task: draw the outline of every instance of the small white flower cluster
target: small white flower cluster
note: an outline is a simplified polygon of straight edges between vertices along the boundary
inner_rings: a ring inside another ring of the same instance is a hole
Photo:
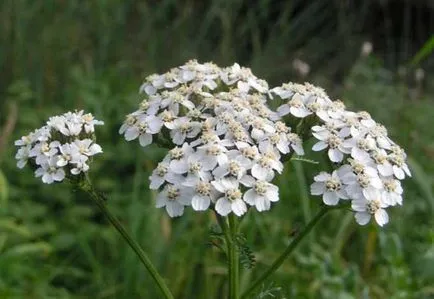
[[[197,211],[204,211],[211,207],[219,214],[223,216],[233,213],[238,216],[245,214],[249,206],[254,206],[259,211],[269,210],[271,203],[279,200],[278,187],[271,183],[276,173],[281,173],[283,169],[281,157],[293,151],[302,156],[303,150],[300,137],[281,121],[277,113],[270,110],[266,104],[269,94],[268,84],[254,76],[250,69],[241,67],[237,64],[226,68],[221,68],[211,63],[200,64],[196,61],[191,61],[162,75],[150,75],[141,88],[141,92],[146,93],[147,97],[140,105],[138,110],[128,115],[119,132],[125,136],[127,141],[138,139],[141,146],[147,146],[155,138],[166,140],[170,139],[173,147],[155,169],[150,177],[150,189],[159,190],[156,207],[165,207],[170,217],[182,216],[185,206],[190,206]]]
[[[75,175],[88,171],[89,167],[89,159],[96,154],[102,153],[101,147],[94,142],[94,125],[103,125],[102,121],[95,120],[92,114],[80,111],[75,113],[69,112],[59,116],[50,117],[46,125],[14,142],[18,149],[17,153],[15,157],[18,160],[17,165],[21,169],[28,163],[35,168],[35,177],[42,177],[43,182],[49,184],[62,181],[68,174]]]
[[[271,90],[271,93],[288,102],[277,109],[280,117],[290,115],[300,118],[305,118],[313,115],[320,123],[311,127],[311,133],[317,140],[312,149],[314,151],[326,150],[330,161],[337,164],[337,169],[331,173],[322,172],[314,177],[315,182],[311,186],[311,194],[316,195],[322,195],[323,201],[326,205],[337,205],[340,200],[351,200],[351,206],[355,213],[356,221],[362,225],[367,224],[373,215],[378,224],[382,226],[388,222],[388,215],[384,208],[396,205],[401,205],[403,190],[399,181],[411,175],[407,165],[405,152],[388,137],[385,127],[375,122],[367,112],[354,113],[346,110],[344,104],[339,101],[331,101],[323,90],[306,83],[304,85],[289,83]]]

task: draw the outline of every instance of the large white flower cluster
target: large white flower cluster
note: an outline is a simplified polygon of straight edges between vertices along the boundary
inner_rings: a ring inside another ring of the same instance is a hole
[[[120,131],[128,141],[138,139],[141,146],[147,146],[156,138],[160,141],[168,140],[173,147],[155,169],[150,177],[150,189],[159,190],[156,207],[165,207],[168,214],[172,217],[183,215],[185,206],[190,206],[197,211],[203,211],[211,207],[219,214],[223,216],[233,213],[238,216],[245,214],[249,206],[254,206],[259,211],[269,210],[271,203],[279,200],[278,187],[270,183],[276,174],[283,171],[282,156],[294,152],[300,155],[304,154],[300,137],[291,131],[290,127],[281,122],[277,113],[269,109],[266,103],[270,95],[267,83],[254,76],[250,69],[241,67],[237,64],[226,68],[221,68],[211,63],[200,64],[196,61],[191,61],[162,75],[152,75],[147,78],[140,90],[147,95],[138,110],[128,115]]]
[[[94,142],[94,125],[103,125],[102,121],[95,120],[91,113],[77,112],[69,112],[59,116],[50,117],[46,125],[14,142],[18,149],[17,153],[15,157],[18,161],[17,166],[22,169],[28,162],[34,168],[36,177],[42,177],[43,182],[49,184],[62,181],[68,174],[75,175],[88,171],[90,158],[94,155],[102,152],[101,147]]]
[[[402,189],[400,181],[410,175],[404,151],[389,138],[384,127],[373,120],[368,113],[347,111],[341,101],[332,101],[322,89],[307,83],[303,85],[290,83],[270,89],[265,81],[254,76],[250,69],[241,67],[237,64],[226,68],[221,68],[211,63],[200,64],[196,61],[191,61],[162,75],[155,74],[148,77],[140,90],[147,95],[138,110],[128,115],[120,130],[128,141],[138,139],[142,146],[147,146],[156,138],[161,143],[168,143],[174,146],[154,170],[150,179],[150,187],[159,191],[157,198],[157,207],[165,207],[171,217],[183,215],[185,206],[192,206],[193,210],[202,211],[211,208],[224,217],[232,212],[238,216],[245,214],[249,206],[255,206],[258,211],[268,210],[271,202],[279,201],[278,188],[271,183],[276,173],[282,173],[284,156],[294,154],[303,155],[302,138],[289,128],[288,123],[297,123],[297,132],[304,137],[316,138],[312,151],[327,151],[328,158],[336,167],[332,173],[322,172],[315,177],[311,189],[312,195],[322,195],[325,205],[336,205],[342,200],[349,200],[358,223],[363,225],[369,222],[373,215],[380,227],[388,222],[387,207],[402,203]],[[267,106],[267,102],[273,99],[279,99],[285,103],[274,111]]]
[[[367,224],[373,215],[378,224],[382,226],[388,222],[388,215],[385,209],[390,206],[401,205],[403,190],[399,181],[411,175],[407,165],[405,152],[389,138],[385,127],[375,122],[367,112],[354,113],[346,110],[344,104],[339,101],[331,101],[323,90],[308,84],[303,85],[290,83],[273,89],[270,92],[278,96],[287,103],[279,107],[277,111],[281,117],[289,115],[298,118],[316,118],[316,124],[311,129],[311,133],[317,141],[313,146],[312,151],[327,151],[328,159],[336,165],[336,169],[332,173],[322,172],[314,177],[315,182],[311,186],[311,194],[316,195],[322,195],[323,201],[326,205],[337,205],[340,200],[350,200],[352,208],[355,212],[356,221],[362,225]]]

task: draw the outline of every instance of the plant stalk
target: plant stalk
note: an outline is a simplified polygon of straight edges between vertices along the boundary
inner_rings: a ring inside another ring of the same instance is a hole
[[[133,239],[122,225],[118,219],[109,211],[107,207],[103,196],[93,189],[91,183],[87,178],[87,181],[79,184],[80,189],[88,193],[93,201],[116,229],[119,232],[130,247],[136,254],[151,276],[163,294],[165,299],[172,299],[174,298],[172,294],[163,279],[160,275],[157,270],[152,263],[147,255],[137,242]]]
[[[241,299],[245,299],[258,287],[272,274],[282,265],[285,260],[294,250],[297,246],[319,221],[331,208],[326,206],[323,206],[313,219],[308,223],[304,229],[297,234],[297,235],[284,251],[272,264],[267,271],[262,274],[257,280],[253,282],[251,286],[242,294]]]
[[[236,236],[238,232],[238,220],[235,215],[232,214],[225,218],[221,216],[216,212],[216,217],[220,227],[221,227],[224,236],[226,247],[226,253],[228,262],[229,292],[228,299],[239,299],[239,255],[237,245]]]
[[[238,226],[237,219],[235,215],[231,214],[229,217],[229,228],[231,240],[229,245],[228,243],[229,256],[230,278],[230,299],[239,299],[239,281],[240,283],[239,274],[239,256],[236,237],[238,232]]]

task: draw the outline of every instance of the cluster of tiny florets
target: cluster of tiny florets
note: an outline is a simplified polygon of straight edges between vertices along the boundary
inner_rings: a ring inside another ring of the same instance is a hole
[[[327,151],[328,159],[336,165],[336,169],[331,173],[322,172],[313,178],[315,182],[311,185],[311,194],[316,195],[322,195],[323,201],[326,205],[337,205],[340,200],[350,200],[357,222],[363,225],[368,223],[373,215],[377,223],[381,226],[387,223],[389,219],[385,208],[402,204],[402,196],[403,190],[399,181],[411,175],[407,165],[405,152],[389,138],[385,127],[375,122],[367,112],[361,112],[357,113],[346,110],[344,104],[339,101],[331,101],[323,90],[306,83],[304,85],[289,83],[271,90],[271,94],[277,95],[286,102],[276,110],[280,117],[292,116],[298,118],[315,117],[317,125],[312,126],[311,133],[317,141],[312,147],[312,151]]]
[[[150,177],[150,188],[159,191],[157,198],[157,207],[164,207],[171,217],[183,215],[185,205],[199,212],[211,208],[221,215],[225,216],[231,213],[240,216],[246,213],[249,206],[254,206],[259,211],[269,210],[271,203],[279,200],[278,187],[271,183],[276,173],[281,173],[283,169],[282,156],[295,152],[300,155],[304,154],[300,136],[296,134],[284,123],[279,120],[280,116],[266,105],[271,93],[267,83],[253,75],[250,69],[241,67],[237,64],[226,68],[221,68],[211,63],[200,64],[195,61],[190,61],[183,66],[175,68],[164,74],[149,76],[139,90],[146,96],[138,110],[128,115],[120,131],[128,141],[138,139],[141,146],[147,146],[155,140],[163,142],[168,140],[173,147],[166,156],[156,167]]]
[[[90,113],[86,114],[82,111],[77,112],[69,112],[59,116],[52,117],[47,121],[46,125],[14,142],[18,149],[15,157],[18,161],[17,166],[22,169],[26,164],[30,164],[35,170],[35,177],[42,177],[43,182],[49,184],[62,181],[70,175],[77,175],[89,171],[89,162],[92,156],[102,152],[101,147],[94,142],[94,125],[103,125],[103,122],[95,119]]]

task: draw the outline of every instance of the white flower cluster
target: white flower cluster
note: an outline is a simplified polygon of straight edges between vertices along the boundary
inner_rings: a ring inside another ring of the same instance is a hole
[[[311,133],[317,141],[313,146],[312,151],[319,151],[326,150],[330,161],[336,163],[337,169],[331,173],[322,172],[314,177],[315,182],[311,186],[311,194],[316,195],[322,195],[323,201],[326,205],[337,205],[340,200],[351,200],[351,206],[355,213],[356,221],[362,225],[367,224],[373,215],[378,224],[382,226],[388,222],[388,215],[384,208],[396,205],[401,205],[403,190],[399,181],[411,175],[407,165],[405,152],[388,137],[385,127],[377,123],[365,112],[354,113],[346,110],[344,104],[339,101],[331,101],[324,91],[307,83],[304,85],[289,83],[273,89],[271,93],[288,102],[277,109],[280,117],[291,115],[298,118],[304,118],[313,115],[320,123],[311,127]]]
[[[17,165],[21,169],[28,163],[35,168],[35,177],[42,177],[43,182],[49,184],[62,181],[68,174],[75,175],[88,171],[90,158],[94,155],[102,152],[101,147],[94,142],[94,125],[103,125],[102,121],[95,120],[92,114],[80,111],[75,113],[69,112],[59,116],[50,117],[46,125],[14,142],[18,149],[17,153],[15,157],[18,160]]]
[[[289,127],[279,120],[278,114],[267,107],[266,102],[270,95],[267,83],[254,76],[250,69],[241,67],[237,64],[226,68],[221,68],[211,63],[200,64],[196,61],[191,61],[162,75],[150,75],[141,88],[141,92],[146,93],[147,97],[140,105],[138,110],[128,115],[119,132],[125,136],[127,141],[138,139],[141,146],[146,146],[152,142],[154,138],[170,140],[173,147],[155,169],[150,177],[150,189],[159,190],[156,207],[165,207],[170,217],[182,216],[185,206],[190,206],[197,211],[203,211],[211,207],[219,214],[223,216],[233,213],[238,216],[245,214],[249,206],[254,206],[259,211],[269,210],[271,203],[279,200],[278,187],[271,183],[276,173],[281,173],[283,169],[281,157],[293,151],[302,156],[303,150],[300,137],[291,131]]]

